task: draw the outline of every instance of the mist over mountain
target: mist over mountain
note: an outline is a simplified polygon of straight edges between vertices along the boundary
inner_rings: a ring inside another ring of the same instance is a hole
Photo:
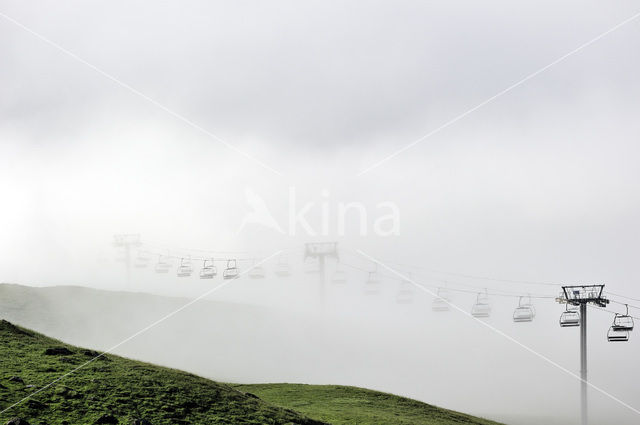
[[[108,349],[167,315],[171,317],[115,349],[118,354],[194,372],[218,380],[247,383],[289,382],[354,385],[393,392],[434,404],[518,424],[578,423],[580,357],[578,329],[561,329],[558,320],[565,306],[555,301],[563,285],[602,285],[609,304],[589,307],[588,353],[589,405],[593,423],[636,424],[640,408],[636,337],[614,345],[605,339],[617,313],[638,317],[640,180],[639,21],[637,2],[524,2],[322,1],[150,2],[142,0],[108,2],[4,0],[0,6],[0,270],[2,317],[73,344]],[[335,252],[326,258],[326,289],[319,289],[320,257],[309,258],[308,243],[335,243]],[[534,302],[536,315],[532,322],[514,324],[513,315],[523,296]],[[449,288],[453,307],[442,315],[431,306],[442,287]],[[491,314],[480,321],[468,316],[483,294],[490,300]],[[230,282],[220,277],[233,263],[246,275]],[[218,267],[215,280],[197,279],[206,264]],[[136,243],[118,245],[116,235],[135,235]],[[177,278],[179,265],[192,267],[191,278]],[[379,282],[380,293],[366,295],[368,281]],[[248,272],[262,266],[267,277],[253,280]],[[288,279],[274,273],[284,263],[292,268]],[[330,283],[339,271],[347,273],[344,286]],[[176,311],[219,285],[225,285],[181,311]],[[167,273],[154,273],[155,266],[167,262]]]

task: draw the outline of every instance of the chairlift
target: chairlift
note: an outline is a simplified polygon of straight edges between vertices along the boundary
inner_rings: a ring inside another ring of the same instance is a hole
[[[237,266],[237,261],[234,259],[229,259],[228,261],[227,259],[227,264],[225,269],[223,272],[223,279],[227,280],[232,279],[238,278],[239,276],[239,270]]]
[[[374,295],[379,293],[380,291],[381,282],[376,271],[372,271],[374,272],[369,272],[368,278],[365,282],[365,287],[364,292],[368,295]]]
[[[615,329],[614,326],[611,326],[608,331],[607,334],[607,338],[608,342],[627,342],[629,339],[629,331],[625,330],[623,330]]]
[[[564,312],[560,315],[559,323],[561,327],[576,327],[580,326],[580,315],[579,311],[574,308],[570,309],[568,303]]]
[[[168,261],[168,257],[159,256],[159,259],[155,266],[155,272],[160,274],[164,274],[168,273],[171,267],[171,265]]]
[[[534,313],[531,307],[527,306],[519,306],[514,310],[513,317],[513,322],[529,322],[533,321]]]
[[[290,276],[290,271],[289,264],[284,262],[282,262],[276,264],[274,273],[278,276],[281,277],[286,277]]]
[[[189,259],[187,259],[182,258],[181,263],[177,270],[177,276],[180,277],[189,277],[191,276],[193,272],[193,268]]]
[[[401,304],[410,304],[413,302],[414,292],[414,287],[413,283],[408,280],[402,280],[399,284],[398,291],[396,295],[396,303]]]
[[[634,327],[634,322],[633,317],[629,315],[628,309],[628,305],[625,304],[626,308],[626,313],[624,314],[616,313],[613,321],[612,328],[617,331],[633,331]]]
[[[449,306],[450,298],[449,292],[447,289],[439,288],[438,287],[437,294],[432,303],[432,310],[438,312],[450,311],[450,304]]]
[[[200,279],[213,279],[216,275],[217,277],[217,269],[214,264],[214,260],[212,259],[205,259],[203,262],[203,266],[200,272]]]
[[[253,279],[261,279],[265,278],[265,272],[264,267],[260,265],[256,265],[249,270],[249,277]]]
[[[491,311],[491,307],[488,300],[488,294],[479,293],[476,302],[472,308],[471,313],[473,317],[480,318],[485,318],[490,316]]]
[[[532,316],[532,318],[535,318],[536,314],[536,310],[532,302],[532,299],[530,295],[526,295],[528,296],[521,296],[519,300],[519,307],[527,307],[531,310]]]
[[[535,316],[535,310],[532,304],[530,296],[520,296],[518,306],[515,310],[513,314],[513,318],[514,322],[531,322]]]

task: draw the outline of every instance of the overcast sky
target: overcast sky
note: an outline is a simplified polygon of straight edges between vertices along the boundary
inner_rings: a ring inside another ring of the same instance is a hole
[[[254,230],[267,239],[271,235],[249,226],[239,238],[236,231],[247,208],[244,189],[249,188],[263,198],[282,227],[288,220],[289,187],[296,187],[299,202],[319,199],[326,188],[334,212],[338,202],[363,201],[374,218],[377,202],[394,201],[401,211],[401,235],[390,238],[355,238],[354,243],[421,261],[423,255],[446,268],[551,279],[592,279],[627,284],[636,279],[638,190],[638,82],[640,27],[634,20],[447,128],[358,178],[357,173],[632,16],[634,2],[526,2],[304,2],[158,2],[49,2],[34,4],[3,0],[1,12],[282,174],[277,175],[5,19],[0,19],[0,129],[3,199],[9,202],[2,212],[10,237],[1,244],[5,255],[16,255],[15,246],[37,252],[43,243],[81,246],[85,237],[103,238],[119,231],[141,232],[148,238],[222,249],[244,247]]]
[[[393,1],[340,2],[256,1],[211,2],[75,1],[28,2],[0,0],[0,78],[0,281],[42,285],[67,283],[120,288],[103,268],[117,256],[110,244],[114,232],[142,233],[143,241],[168,248],[195,247],[218,251],[239,250],[266,256],[283,247],[298,249],[309,240],[333,240],[387,260],[460,273],[509,279],[575,283],[600,281],[616,292],[639,298],[640,143],[640,18],[624,25],[421,142],[359,176],[367,168],[623,22],[639,11],[637,1],[568,1]],[[239,230],[255,199],[267,206],[276,223],[288,232],[292,190],[296,196],[294,211],[313,201],[307,218],[314,230],[321,227],[324,204],[328,212],[329,235],[311,237],[298,227],[295,237],[252,223]],[[338,204],[360,201],[367,211],[367,236],[359,235],[359,217],[349,216],[345,236],[337,235]],[[371,231],[385,201],[399,210],[399,232],[383,237]],[[625,400],[638,407],[638,399],[621,394]],[[624,388],[633,388],[639,380],[631,378]]]

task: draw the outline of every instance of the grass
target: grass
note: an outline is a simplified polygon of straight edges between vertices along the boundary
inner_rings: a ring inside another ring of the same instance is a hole
[[[157,366],[109,354],[91,363],[5,413],[0,414],[0,424],[4,424],[12,417],[22,417],[32,425],[94,424],[110,415],[120,424],[133,424],[134,420],[144,418],[151,424],[283,424],[316,425],[321,423],[363,425],[443,425],[478,424],[487,425],[496,423],[394,395],[353,387],[286,384],[231,385],[216,382],[177,370]],[[0,320],[0,411],[35,392],[59,377],[92,359],[98,353],[76,347]],[[72,305],[65,304],[60,300],[72,300],[75,307],[80,292],[92,292],[81,303],[88,310],[95,304],[93,292],[80,288],[28,288],[15,285],[0,285],[0,302],[4,312],[15,320],[48,332],[78,322]],[[99,292],[100,299],[111,296],[113,305],[122,305],[124,297]],[[141,302],[139,294],[128,294],[132,305],[126,304],[124,310]],[[66,348],[71,353],[45,354],[51,348]],[[87,334],[80,333],[76,340],[87,341]],[[164,306],[162,302],[153,298],[154,304]],[[123,314],[119,309],[111,314]]]
[[[239,390],[257,395],[262,399],[280,406],[293,409],[307,415],[335,425],[425,425],[462,424],[494,425],[498,423],[444,409],[414,400],[385,393],[355,387],[326,385],[278,384],[236,385]]]
[[[106,355],[93,362],[0,415],[0,423],[6,423],[10,418],[18,417],[28,420],[31,425],[48,425],[110,423],[132,424],[134,420],[144,418],[154,425],[163,424],[285,424],[316,425],[320,423],[297,412],[278,407],[226,385],[183,372],[110,355]],[[55,379],[92,359],[98,353],[67,345],[61,342],[15,326],[3,320],[0,325],[0,411],[44,387]],[[70,353],[49,354],[44,354],[51,349],[67,349]]]

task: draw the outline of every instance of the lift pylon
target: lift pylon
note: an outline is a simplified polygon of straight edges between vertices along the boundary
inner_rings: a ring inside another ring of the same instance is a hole
[[[563,286],[563,293],[558,302],[579,307],[580,317],[579,321],[580,331],[580,353],[581,367],[580,371],[581,381],[581,425],[588,425],[587,384],[587,306],[590,304],[600,307],[606,307],[609,302],[603,295],[604,285],[572,285],[568,286]]]

